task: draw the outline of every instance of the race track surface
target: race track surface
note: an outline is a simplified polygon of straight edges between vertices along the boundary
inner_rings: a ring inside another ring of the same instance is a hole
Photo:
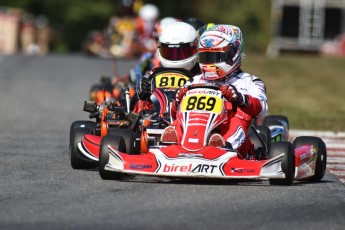
[[[0,194],[0,229],[191,229],[331,229],[345,229],[345,186],[334,175],[327,172],[325,178],[319,183],[295,183],[291,186],[270,186],[267,181],[238,180],[234,181],[186,180],[173,180],[139,177],[125,179],[121,181],[104,181],[100,178],[97,170],[75,170],[71,168],[68,154],[69,134],[69,126],[75,120],[88,119],[88,114],[82,111],[83,103],[87,99],[90,86],[99,80],[99,75],[112,75],[114,67],[112,61],[91,58],[79,55],[53,55],[45,57],[26,57],[18,55],[0,58]],[[129,61],[118,61],[117,66],[122,74],[135,64]]]

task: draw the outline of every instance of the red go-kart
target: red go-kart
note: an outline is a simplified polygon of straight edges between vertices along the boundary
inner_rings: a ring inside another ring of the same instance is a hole
[[[297,137],[293,142],[281,141],[272,143],[270,138],[264,138],[258,133],[251,139],[255,146],[255,152],[263,153],[266,157],[259,157],[255,154],[249,155],[244,159],[240,158],[236,150],[228,148],[208,145],[208,137],[217,131],[217,127],[227,118],[227,111],[232,105],[223,98],[218,86],[203,85],[205,86],[190,86],[177,112],[177,119],[182,131],[177,133],[177,143],[161,143],[149,146],[147,153],[137,153],[129,152],[123,137],[114,132],[103,137],[99,153],[99,174],[104,179],[120,179],[124,174],[182,178],[210,178],[233,179],[268,179],[270,184],[277,185],[291,185],[295,180],[318,181],[322,179],[325,173],[327,153],[325,144],[320,138],[309,136]]]

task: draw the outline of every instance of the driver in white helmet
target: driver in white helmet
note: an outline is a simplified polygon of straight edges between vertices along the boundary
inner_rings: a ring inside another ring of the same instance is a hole
[[[187,90],[187,86],[192,84],[213,83],[221,85],[220,89],[226,99],[237,106],[237,111],[235,115],[220,127],[220,134],[213,134],[209,140],[209,145],[219,145],[229,147],[238,150],[240,157],[245,159],[247,154],[252,148],[251,143],[248,137],[248,130],[253,118],[257,118],[266,115],[268,107],[267,102],[266,88],[264,83],[261,79],[257,77],[242,71],[241,68],[242,60],[244,55],[243,50],[243,42],[241,30],[237,26],[220,24],[221,25],[215,25],[204,32],[199,39],[198,48],[198,54],[200,66],[202,74],[193,77],[192,81],[186,83],[185,87],[181,87],[176,94],[176,108]]]
[[[197,63],[197,31],[190,25],[183,22],[175,22],[166,26],[159,37],[158,44],[158,58],[162,67],[169,68],[182,68],[190,71],[195,74],[201,73],[199,66]],[[152,110],[152,103],[150,99],[151,93],[151,84],[152,76],[154,76],[155,71],[159,71],[160,67],[154,69],[149,73],[143,76],[140,81],[140,90],[133,96],[131,101],[130,110],[136,113],[139,113],[144,110]]]

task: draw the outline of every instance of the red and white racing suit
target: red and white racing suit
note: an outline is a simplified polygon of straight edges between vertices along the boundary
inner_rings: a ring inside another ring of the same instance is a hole
[[[251,143],[248,136],[248,128],[249,128],[253,118],[262,119],[267,113],[268,107],[265,83],[257,77],[241,71],[240,71],[235,75],[230,78],[226,78],[217,81],[207,81],[202,74],[194,76],[192,80],[186,83],[185,86],[194,84],[213,83],[220,85],[230,84],[236,87],[237,91],[247,96],[248,100],[247,107],[238,107],[236,114],[231,119],[223,123],[220,128],[221,134],[226,142],[230,143],[232,148],[238,150],[243,159],[251,148]]]

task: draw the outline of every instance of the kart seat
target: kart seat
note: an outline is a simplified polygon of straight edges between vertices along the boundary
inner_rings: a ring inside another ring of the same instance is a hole
[[[251,142],[254,146],[254,151],[257,157],[257,158],[261,159],[263,157],[268,155],[271,142],[271,133],[270,129],[266,126],[262,126],[252,125],[250,129],[248,131],[249,138]]]

